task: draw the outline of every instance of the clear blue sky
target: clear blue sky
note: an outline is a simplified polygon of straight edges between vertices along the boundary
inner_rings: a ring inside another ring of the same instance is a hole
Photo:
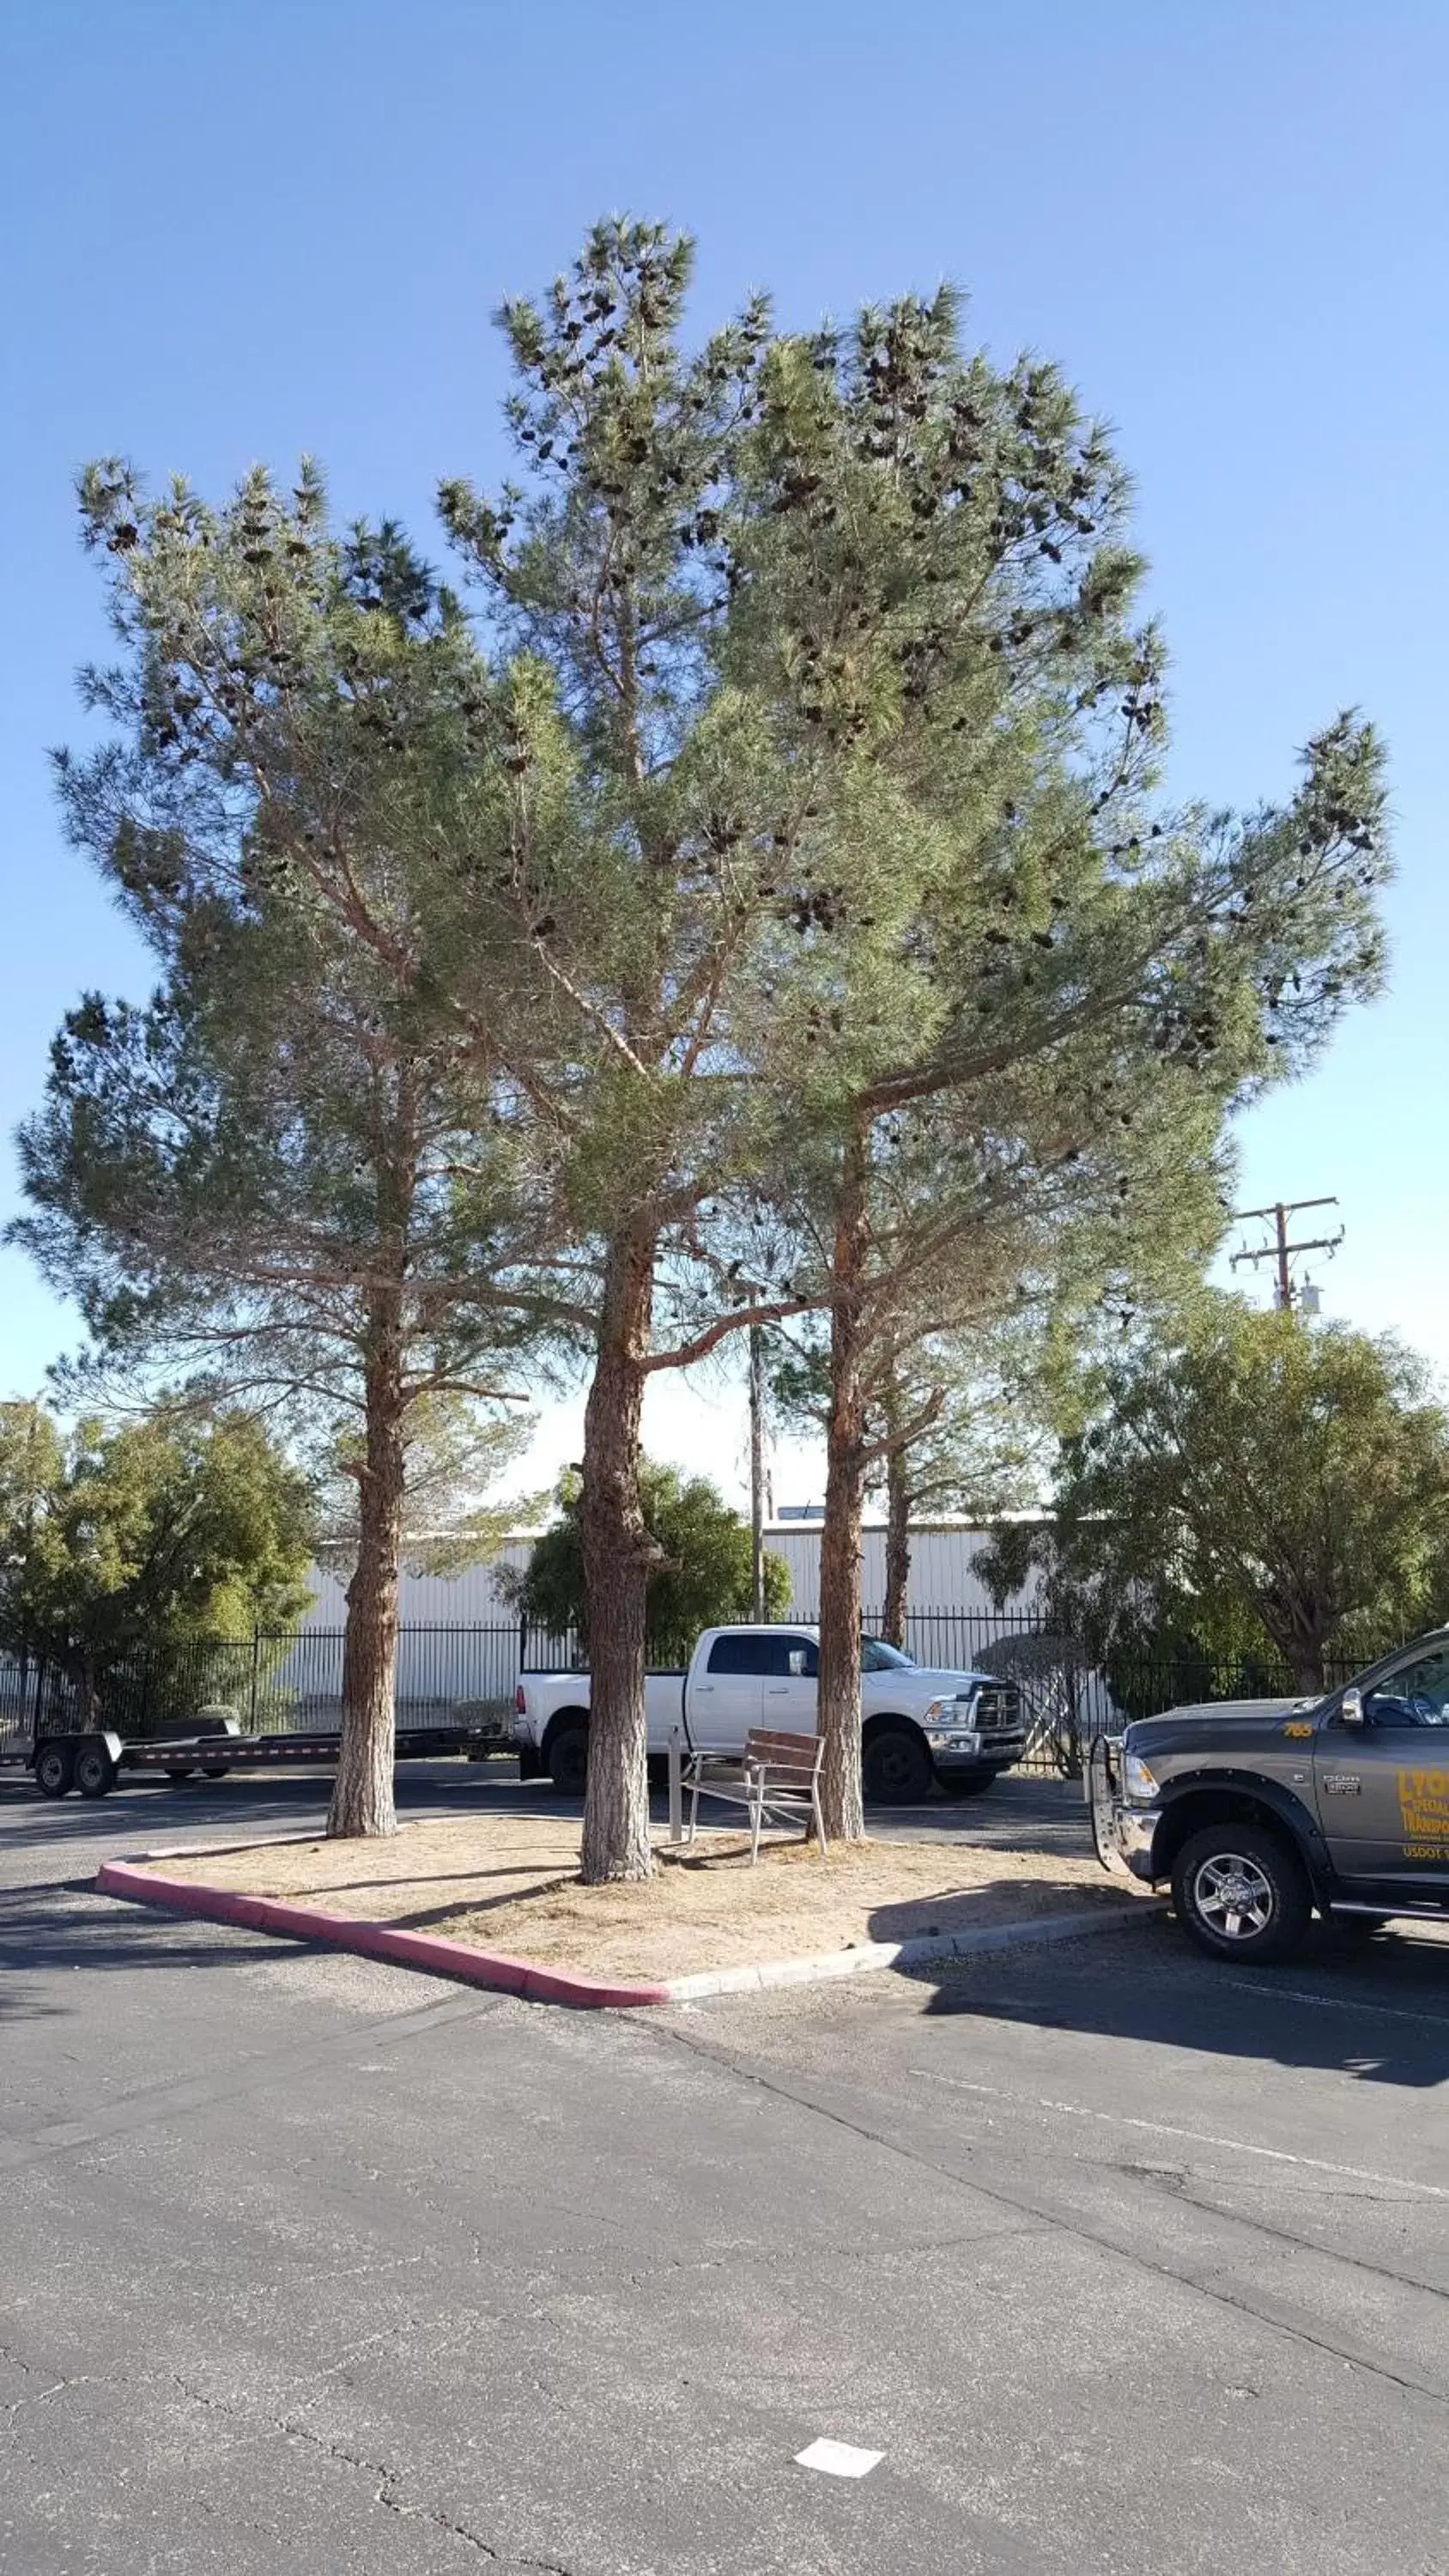
[[[41,1090],[48,1037],[81,986],[138,987],[142,957],[56,829],[43,750],[75,733],[73,667],[103,645],[95,576],[76,547],[69,478],[82,459],[111,450],[218,491],[254,460],[318,453],[344,510],[395,511],[426,532],[439,474],[497,475],[502,363],[489,315],[501,293],[544,284],[605,209],[668,217],[697,234],[701,326],[763,283],[790,325],[950,274],[971,293],[971,329],[1000,355],[1025,344],[1056,357],[1114,426],[1140,486],[1139,528],[1175,661],[1174,790],[1239,804],[1289,791],[1295,746],[1345,702],[1368,710],[1389,739],[1400,859],[1391,993],[1345,1028],[1319,1073],[1245,1122],[1244,1202],[1338,1192],[1349,1240],[1324,1280],[1326,1310],[1403,1333],[1449,1369],[1449,1218],[1442,1146],[1449,916],[1436,742],[1445,740],[1449,205],[1443,142],[1449,27],[1444,0],[1014,0],[696,0],[692,8],[616,0],[6,0],[0,11],[0,240],[5,260],[0,788],[5,940],[0,999],[0,1108],[6,1133]],[[0,1393],[33,1387],[74,1326],[13,1252],[0,1257]],[[717,1387],[702,1412],[671,1396],[650,1427],[654,1447],[737,1469],[735,1402]],[[539,1464],[576,1453],[568,1417],[549,1424]],[[808,1461],[789,1462],[779,1491],[809,1483]]]

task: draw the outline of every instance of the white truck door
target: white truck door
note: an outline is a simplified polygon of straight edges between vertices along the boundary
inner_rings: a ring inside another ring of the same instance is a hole
[[[757,1632],[723,1630],[715,1636],[689,1689],[689,1734],[695,1749],[741,1752],[748,1732],[761,1724],[764,1671],[772,1639]]]
[[[783,1629],[766,1639],[770,1662],[764,1678],[763,1720],[767,1727],[807,1736],[818,1733],[818,1644],[813,1638]]]

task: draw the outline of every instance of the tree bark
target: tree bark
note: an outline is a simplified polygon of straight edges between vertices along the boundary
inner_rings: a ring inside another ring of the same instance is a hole
[[[348,1588],[343,1657],[341,1733],[338,1766],[326,1831],[332,1837],[386,1836],[396,1832],[394,1797],[396,1655],[405,1475],[403,1420],[401,1297],[391,1289],[376,1298],[371,1316],[365,1378],[366,1440],[359,1489],[359,1540],[357,1562]]]
[[[652,1873],[644,1691],[647,1583],[653,1554],[641,1507],[639,1480],[641,1417],[651,1327],[656,1237],[648,1223],[634,1222],[615,1239],[606,1262],[596,1367],[586,1407],[581,1528],[590,1671],[589,1743],[581,1870],[585,1884],[647,1879]]]
[[[764,1506],[764,1339],[762,1327],[753,1324],[748,1331],[748,1372],[751,1454],[751,1616],[758,1623],[765,1622],[765,1588],[763,1532]]]
[[[865,1192],[868,1130],[862,1125],[851,1135],[846,1148],[836,1215],[832,1270],[831,1387],[827,1429],[827,1475],[820,1564],[819,1728],[824,1740],[821,1792],[825,1832],[830,1841],[864,1840],[860,1698],[861,1538],[866,1472],[866,1412],[862,1366],[867,1221]]]
[[[1295,1631],[1287,1641],[1287,1659],[1294,1688],[1306,1696],[1320,1696],[1326,1688],[1326,1657],[1323,1638],[1318,1634],[1306,1635]]]
[[[1326,1625],[1320,1605],[1322,1596],[1318,1586],[1292,1578],[1275,1582],[1263,1604],[1263,1622],[1289,1673],[1295,1689],[1305,1695],[1320,1695],[1326,1686]]]
[[[911,1550],[910,1545],[911,1501],[907,1458],[904,1450],[891,1450],[887,1460],[887,1523],[885,1561],[885,1597],[882,1627],[887,1642],[904,1650]]]

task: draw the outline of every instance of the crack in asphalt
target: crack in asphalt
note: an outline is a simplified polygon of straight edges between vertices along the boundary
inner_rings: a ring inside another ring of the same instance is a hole
[[[818,2091],[797,2087],[676,2025],[640,2024],[644,2036],[653,2045],[684,2050],[773,2096],[941,2179],[1017,2211],[1148,2274],[1171,2283],[1401,2389],[1449,2408],[1449,2388],[1406,2367],[1398,2368],[1351,2339],[1320,2331],[1300,2313],[1260,2292],[1230,2288],[1206,2272],[1155,2258],[1108,2228],[1087,2223],[1080,2213],[1054,2203],[1050,2195],[961,2173],[952,2165],[887,2133]],[[1337,2259],[1317,2248],[1301,2247],[1329,2263]],[[1227,2222],[1253,2232],[1257,2222],[1242,2219]]]
[[[1128,2162],[1112,2168],[1208,2216],[1270,2238],[1295,2252],[1309,2253],[1362,2272],[1373,2278],[1441,2301],[1449,2298],[1449,2289],[1336,2247],[1326,2246],[1263,2218],[1246,2216],[1193,2188],[1185,2171]],[[1375,2206],[1412,2207],[1414,2203],[1377,2194],[1358,2194],[1355,2201]]]
[[[40,2365],[31,2363],[12,2347],[0,2344],[0,2361],[7,2363],[27,2378],[46,2378],[46,2385],[4,2402],[0,2412],[10,2420],[27,2408],[39,2405],[74,2388],[96,2384],[96,2375],[91,2373],[63,2373],[49,2377]]]
[[[420,2520],[462,2543],[490,2563],[534,2571],[536,2576],[575,2576],[563,2563],[497,2547],[474,2528],[435,2504],[405,2501],[403,2487],[406,2473],[328,2438],[294,2417],[267,2414],[229,2400],[215,2397],[172,2372],[166,2375],[188,2401],[251,2430],[308,2446],[339,2464],[377,2480],[372,2503],[402,2520]]]

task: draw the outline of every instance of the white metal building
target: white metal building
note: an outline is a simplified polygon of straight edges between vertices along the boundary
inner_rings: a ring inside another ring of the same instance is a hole
[[[521,1639],[517,1615],[498,1586],[501,1569],[526,1565],[535,1533],[512,1535],[494,1560],[447,1576],[408,1571],[401,1586],[396,1699],[400,1715],[422,1724],[467,1703],[497,1705],[511,1698],[519,1666]],[[906,1643],[922,1662],[964,1670],[993,1639],[1017,1633],[1029,1595],[998,1613],[973,1567],[987,1534],[964,1522],[939,1519],[914,1529]],[[246,1711],[250,1722],[288,1725],[334,1723],[340,1706],[345,1585],[335,1574],[313,1567],[314,1601],[300,1634],[275,1664],[261,1660]],[[807,1620],[818,1614],[821,1521],[787,1516],[767,1524],[767,1546],[789,1566],[792,1588],[788,1612]],[[863,1528],[862,1607],[868,1624],[878,1621],[884,1602],[885,1525],[876,1517]],[[551,1655],[549,1640],[529,1638],[530,1656]]]
[[[403,1627],[478,1627],[509,1623],[515,1617],[497,1587],[500,1567],[526,1565],[534,1533],[510,1536],[497,1559],[445,1577],[409,1571],[403,1577],[400,1617]],[[919,1524],[912,1530],[909,1596],[913,1610],[986,1615],[995,1607],[973,1568],[974,1555],[987,1544],[988,1533],[968,1523],[943,1518]],[[820,1521],[787,1517],[766,1524],[766,1547],[786,1561],[793,1582],[788,1611],[802,1618],[814,1618],[819,1608]],[[868,1617],[880,1613],[885,1593],[885,1522],[873,1517],[864,1524],[861,1598]],[[314,1567],[310,1578],[315,1599],[305,1624],[310,1629],[339,1629],[345,1620],[345,1586],[336,1576]],[[1018,1610],[1029,1605],[1030,1592],[1013,1605]]]

